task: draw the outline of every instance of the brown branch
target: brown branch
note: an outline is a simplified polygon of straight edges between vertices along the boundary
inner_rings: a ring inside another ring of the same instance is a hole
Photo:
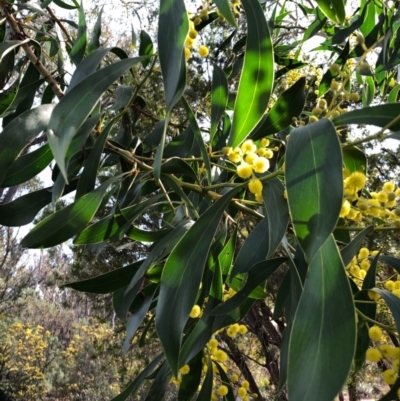
[[[72,47],[74,44],[68,32],[62,23],[56,16],[52,10],[48,7],[46,9],[51,17],[59,26],[63,32],[68,42]]]
[[[64,95],[59,86],[58,83],[52,75],[47,69],[36,55],[32,49],[31,45],[28,43],[24,43],[21,45],[27,57],[45,80],[50,86],[57,97],[57,98],[61,99]],[[1,6],[3,13],[4,13],[14,35],[21,37],[25,37],[26,36],[21,30],[16,19],[15,19],[8,6],[3,0]]]
[[[245,358],[234,342],[226,333],[221,333],[221,338],[227,345],[229,349],[225,349],[231,360],[233,360],[240,370],[244,377],[249,383],[249,387],[251,392],[257,394],[260,401],[265,400],[261,393],[257,384],[245,360]]]

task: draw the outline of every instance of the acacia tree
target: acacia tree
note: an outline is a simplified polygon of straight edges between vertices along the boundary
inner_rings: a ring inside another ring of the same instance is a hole
[[[100,47],[102,11],[89,36],[82,5],[46,0],[39,7],[20,1],[0,2],[3,15],[0,44],[3,130],[0,136],[0,187],[11,189],[33,178],[51,164],[53,185],[0,205],[0,224],[15,227],[30,223],[45,205],[52,204],[55,211],[35,226],[20,243],[27,248],[49,248],[69,240],[99,252],[107,242],[134,241],[146,244],[136,262],[96,277],[66,285],[77,290],[98,293],[113,293],[113,306],[117,316],[128,321],[124,353],[140,327],[140,344],[158,338],[160,352],[115,400],[126,400],[148,379],[151,384],[146,400],[162,398],[171,379],[179,387],[178,400],[243,399],[264,397],[233,338],[250,329],[262,343],[266,367],[279,398],[297,401],[317,396],[321,401],[331,401],[368,360],[381,366],[384,381],[392,387],[382,400],[396,399],[400,387],[398,338],[400,327],[400,282],[395,279],[400,270],[399,259],[361,245],[370,235],[399,230],[400,212],[396,182],[387,181],[371,192],[363,144],[398,137],[400,107],[395,69],[399,63],[398,4],[371,0],[354,1],[355,10],[346,18],[345,2],[329,0],[274,3],[255,0],[206,2],[189,14],[182,0],[160,0],[156,51],[148,33],[140,32],[139,55],[133,57],[122,49]],[[302,44],[317,34],[326,39],[315,51],[326,54],[326,66],[318,68],[300,57]],[[79,23],[74,33],[65,27],[75,23],[58,19],[50,4],[79,10]],[[209,87],[209,94],[189,87],[196,68],[203,70],[207,66],[213,71],[210,83],[205,73],[195,78]],[[228,355],[247,380],[238,385],[236,376],[226,373]],[[146,107],[150,81],[154,96],[163,94],[165,102]],[[361,139],[351,140],[352,125],[368,125]],[[63,64],[67,57],[76,67],[69,81]],[[74,200],[56,209],[61,197],[74,194]],[[205,41],[209,31],[218,44],[210,50]]]

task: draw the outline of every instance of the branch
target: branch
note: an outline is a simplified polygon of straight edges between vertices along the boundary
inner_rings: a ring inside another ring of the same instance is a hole
[[[59,86],[58,83],[52,75],[47,69],[36,55],[29,44],[30,43],[25,43],[21,45],[27,57],[45,80],[50,86],[58,99],[61,99],[64,95]],[[18,37],[24,37],[26,36],[20,29],[17,21],[12,14],[7,4],[3,0],[1,3],[1,8],[4,13],[14,35]]]

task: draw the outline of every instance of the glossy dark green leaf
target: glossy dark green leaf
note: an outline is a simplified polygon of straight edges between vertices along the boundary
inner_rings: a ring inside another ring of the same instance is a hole
[[[228,84],[226,76],[224,72],[221,68],[214,64],[212,84],[211,105],[211,122],[210,133],[211,141],[218,127],[218,125],[225,111],[227,105],[228,99]]]
[[[72,61],[76,66],[81,62],[84,57],[85,52],[87,43],[87,30],[85,17],[85,13],[83,9],[83,1],[79,8],[79,14],[78,31],[76,40],[69,54]]]
[[[205,212],[198,219],[172,251],[165,265],[162,276],[159,299],[156,311],[156,328],[169,364],[176,376],[179,368],[179,356],[182,340],[183,330],[196,298],[196,294],[201,282],[204,268],[215,231],[226,208],[238,190],[234,188],[217,201]]]
[[[251,232],[242,245],[233,267],[231,275],[232,278],[241,273],[247,273],[252,266],[261,261],[270,257],[275,251],[281,242],[286,230],[289,220],[288,206],[284,196],[284,187],[277,177],[270,180],[264,181],[262,194],[267,213],[267,216],[262,219]]]
[[[138,390],[146,378],[148,376],[152,374],[164,356],[162,352],[143,370],[141,372],[127,387],[123,392],[112,399],[111,401],[123,401],[127,400],[130,396],[135,394]]]
[[[182,375],[182,381],[179,387],[178,396],[178,401],[191,401],[199,386],[201,379],[203,368],[203,364],[202,360],[204,355],[203,352],[199,352],[192,360],[189,364],[190,370],[190,374]]]
[[[141,60],[141,58],[133,58],[119,61],[108,66],[93,73],[81,81],[66,94],[55,107],[50,120],[47,133],[49,143],[58,165],[66,181],[67,177],[65,162],[65,158],[69,145],[79,129],[95,107],[103,92],[128,69]]]
[[[60,286],[60,288],[68,287],[81,292],[86,292],[100,294],[107,294],[118,290],[126,286],[130,281],[140,266],[143,262],[143,259],[132,264],[92,278],[75,282],[65,284]]]
[[[68,4],[61,0],[53,0],[54,3],[58,6],[65,9],[69,10],[73,10],[79,8],[77,5],[72,5]]]
[[[31,223],[40,210],[51,202],[52,196],[52,187],[48,187],[22,196],[6,204],[0,205],[0,224],[6,226],[22,226]],[[65,187],[64,191],[64,195],[76,189],[76,182],[72,182],[70,185]]]
[[[53,156],[47,143],[41,147],[25,155],[23,155],[18,158],[11,164],[3,181],[0,187],[9,187],[23,183],[33,178],[47,167],[53,159]]]
[[[169,112],[182,96],[186,85],[186,65],[184,53],[184,44],[189,28],[188,18],[186,8],[183,0],[160,0],[160,7],[158,33],[158,47],[161,69],[163,77],[167,112]]]
[[[197,181],[197,177],[196,174],[190,165],[180,158],[175,157],[168,160],[164,163],[162,164],[161,169],[162,173],[167,174],[174,174],[177,176],[186,175],[186,176],[191,178],[193,181]]]
[[[370,227],[367,227],[363,230],[347,245],[341,250],[341,256],[345,267],[348,265],[359,250],[362,243],[365,237],[373,232],[373,226],[368,226]]]
[[[286,153],[285,170],[286,185],[290,212],[298,241],[309,261],[310,261],[317,250],[326,240],[335,228],[341,208],[343,199],[343,175],[342,168],[343,164],[341,146],[335,129],[330,120],[322,119],[315,123],[295,129],[291,132]]]
[[[221,270],[223,275],[225,275],[229,274],[232,266],[232,262],[234,257],[237,237],[237,228],[235,227],[234,231],[227,242],[220,254],[218,255],[218,259]]]
[[[140,35],[140,40],[139,55],[142,56],[148,56],[152,55],[154,51],[153,47],[153,43],[149,35],[143,30],[141,30]],[[142,64],[144,68],[148,65],[150,61],[149,59],[142,60]]]
[[[165,361],[158,372],[154,380],[144,401],[158,401],[164,398],[167,388],[171,378],[171,371],[168,365]]]
[[[124,357],[128,351],[131,344],[131,340],[142,322],[148,311],[152,302],[156,289],[155,287],[154,291],[147,295],[143,300],[140,306],[129,318],[127,324],[127,328],[126,337],[124,342],[122,350]]]
[[[376,106],[367,107],[360,109],[352,110],[337,117],[332,120],[335,126],[347,125],[349,124],[372,125],[384,127],[400,115],[400,103],[389,103]],[[400,122],[397,122],[391,126],[390,129],[395,131],[400,130]]]
[[[400,333],[400,301],[398,297],[394,294],[387,290],[385,290],[374,288],[373,291],[379,294],[385,301],[390,310],[395,321],[396,328],[398,333]]]
[[[128,313],[131,309],[134,303],[140,305],[145,293],[148,293],[153,290],[154,284],[150,284],[145,287],[145,279],[143,276],[136,284],[133,288],[126,292],[126,286],[114,292],[112,300],[113,308],[117,317],[125,322]]]
[[[207,371],[198,396],[196,400],[197,401],[209,401],[211,398],[213,386],[213,374],[212,363],[211,359],[207,356]]]
[[[128,229],[127,236],[131,239],[136,241],[145,242],[156,242],[162,239],[169,233],[172,231],[172,228],[168,228],[157,231],[147,231],[142,229],[135,226],[133,226],[129,231]]]
[[[343,23],[346,15],[344,5],[344,0],[316,0],[317,4],[320,9],[329,19],[335,23]]]
[[[103,10],[103,5],[97,17],[97,19],[92,31],[92,33],[90,41],[88,45],[88,52],[90,53],[99,48],[100,46],[101,26],[101,22]]]
[[[381,255],[380,258],[381,261],[389,265],[398,272],[399,275],[400,273],[400,259],[394,257],[383,255]]]
[[[30,40],[31,39],[26,39],[24,40],[19,40],[5,41],[1,43],[0,44],[0,61],[13,49],[21,45],[29,42]]]
[[[109,238],[115,239],[117,237],[122,238],[125,233],[130,229],[131,225],[144,211],[150,207],[164,195],[160,194],[153,197],[137,203],[132,206],[121,209],[114,215],[111,214],[91,225],[87,227],[78,235],[74,241],[74,243],[79,245],[100,243],[103,242]]]
[[[107,49],[100,49],[92,51],[76,68],[72,76],[68,87],[66,93],[67,93],[73,88],[90,75],[96,71],[101,61],[110,50],[111,49],[105,48]]]
[[[333,35],[332,39],[332,43],[333,45],[338,44],[340,44],[346,40],[355,30],[359,29],[364,22],[365,17],[367,12],[367,8],[364,7],[364,8],[361,14],[353,19],[351,23],[348,27],[341,29]]]
[[[84,164],[84,169],[80,177],[76,193],[75,200],[77,200],[84,195],[90,192],[94,189],[95,185],[100,161],[104,148],[107,138],[116,121],[118,120],[118,116],[110,121],[101,133],[97,139],[89,155]]]
[[[262,118],[267,108],[274,81],[274,57],[271,39],[266,18],[259,2],[254,0],[243,0],[242,4],[246,13],[248,25],[248,29],[243,69],[241,75],[234,111],[232,127],[228,142],[230,146],[235,147],[245,140]]]
[[[157,243],[152,247],[145,260],[141,265],[141,266],[132,278],[126,290],[129,291],[146,272],[154,265],[159,261],[163,260],[173,249],[179,242],[187,232],[193,224],[193,221],[187,220],[182,220],[173,230]]]
[[[216,307],[211,313],[214,315],[222,315],[227,314],[235,309],[245,302],[253,290],[257,288],[262,283],[267,280],[270,275],[274,273],[279,266],[287,260],[286,258],[275,258],[277,259],[272,259],[261,261],[251,267],[248,273],[248,277],[243,287],[232,297],[225,302]]]
[[[306,30],[303,36],[302,42],[303,41],[304,42],[317,34],[322,28],[326,23],[327,19],[321,11],[317,7],[316,12],[316,18]]]
[[[227,0],[215,0],[215,5],[217,6],[218,10],[223,17],[234,27],[237,28],[237,24],[232,12],[230,2]]]
[[[298,118],[302,112],[305,102],[305,85],[306,81],[305,78],[300,78],[295,84],[281,94],[277,100],[273,105],[269,113],[264,116],[251,135],[252,140],[257,140],[281,131],[293,123],[293,118]]]
[[[175,157],[185,158],[189,156],[193,150],[194,136],[191,126],[190,126],[182,132],[179,136],[173,138],[168,144],[165,148],[163,154],[164,158],[168,158]]]
[[[23,113],[8,124],[0,134],[0,185],[7,174],[7,171],[11,165],[25,147],[41,132],[47,128],[54,105],[42,105]]]
[[[82,197],[77,201],[67,206],[46,218],[36,225],[21,241],[22,246],[28,248],[45,248],[57,245],[71,238],[82,230],[93,218],[108,188],[116,178],[112,177],[95,190]]]
[[[357,171],[365,173],[367,170],[367,159],[365,154],[360,148],[353,146],[355,147],[347,147],[343,149],[343,158],[344,166],[352,173]]]
[[[161,168],[163,156],[164,147],[165,145],[168,126],[170,117],[168,112],[165,119],[158,122],[154,130],[157,134],[161,134],[161,135],[154,159],[153,170],[154,178],[157,185],[158,185],[160,179],[161,173]]]
[[[352,294],[340,255],[332,236],[330,235],[318,250],[310,262],[308,274],[294,320],[289,343],[288,376],[288,388],[289,398],[297,401],[308,400],[317,393],[319,401],[332,401],[346,382],[351,366],[355,349],[356,331],[355,312]]]
[[[189,120],[191,127],[200,150],[202,156],[208,182],[209,185],[211,185],[211,166],[208,152],[206,147],[204,141],[201,131],[196,118],[190,106],[183,96],[182,102]]]

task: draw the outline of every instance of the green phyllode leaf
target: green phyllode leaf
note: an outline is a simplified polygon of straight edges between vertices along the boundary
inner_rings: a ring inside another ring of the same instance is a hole
[[[186,84],[186,63],[184,53],[184,44],[189,28],[189,23],[186,8],[183,0],[160,0],[160,8],[158,32],[158,40],[159,56],[163,78],[165,91],[165,97],[167,114],[179,100],[184,92]]]
[[[54,105],[41,105],[39,107],[26,111],[9,123],[0,134],[0,185],[7,175],[7,171],[21,152],[38,134],[46,129],[51,117],[51,114],[54,108]]]
[[[93,218],[108,188],[117,177],[112,177],[93,191],[83,196],[77,201],[65,207],[59,211],[47,217],[34,227],[22,240],[21,245],[27,248],[45,248],[57,245],[68,240],[81,231]]]
[[[298,118],[303,109],[305,102],[305,85],[306,81],[305,78],[300,78],[297,82],[288,89],[284,91],[273,105],[268,114],[264,116],[251,135],[251,139],[256,140],[260,139],[269,135],[272,135],[283,130],[288,127],[293,123],[293,118]]]
[[[345,19],[346,14],[343,0],[316,0],[317,4],[320,9],[329,19],[335,23],[343,23]]]
[[[49,143],[58,166],[66,181],[68,181],[65,161],[65,157],[71,142],[78,130],[85,121],[95,107],[102,94],[111,84],[136,63],[140,62],[143,58],[137,57],[138,58],[125,59],[110,65],[91,74],[85,78],[77,85],[70,90],[66,94],[54,108],[48,127],[47,134]]]
[[[274,81],[274,59],[272,42],[267,22],[265,18],[264,13],[258,0],[244,0],[242,3],[246,14],[248,25],[248,30],[244,63],[235,104],[232,127],[228,141],[229,146],[235,147],[245,140],[260,121],[267,109]]]
[[[201,282],[208,253],[216,230],[223,213],[237,191],[236,189],[230,191],[212,205],[196,222],[188,231],[172,251],[166,263],[162,274],[160,292],[156,312],[156,328],[168,362],[175,376],[177,375],[179,367],[179,357],[182,341],[183,330],[195,301],[197,292]]]
[[[225,74],[223,70],[215,64],[213,72],[212,88],[211,103],[211,113],[210,142],[212,142],[212,139],[216,131],[217,131],[218,125],[225,111],[228,101],[228,82]]]
[[[341,208],[343,199],[343,190],[342,153],[336,130],[329,119],[322,119],[315,123],[291,131],[286,154],[285,175],[289,208],[295,232],[299,243],[309,262],[318,249],[326,240],[335,228]]]
[[[289,341],[288,370],[288,387],[289,399],[299,401],[308,400],[318,394],[318,401],[332,401],[346,382],[351,367],[355,349],[356,331],[355,311],[352,294],[340,255],[332,235],[330,235],[319,249],[318,249],[310,263],[307,277],[294,320]]]
[[[70,57],[74,64],[77,65],[81,62],[84,57],[85,52],[87,43],[87,30],[85,17],[85,13],[83,7],[83,1],[79,8],[79,15],[78,32],[76,40],[72,48],[70,53]]]

